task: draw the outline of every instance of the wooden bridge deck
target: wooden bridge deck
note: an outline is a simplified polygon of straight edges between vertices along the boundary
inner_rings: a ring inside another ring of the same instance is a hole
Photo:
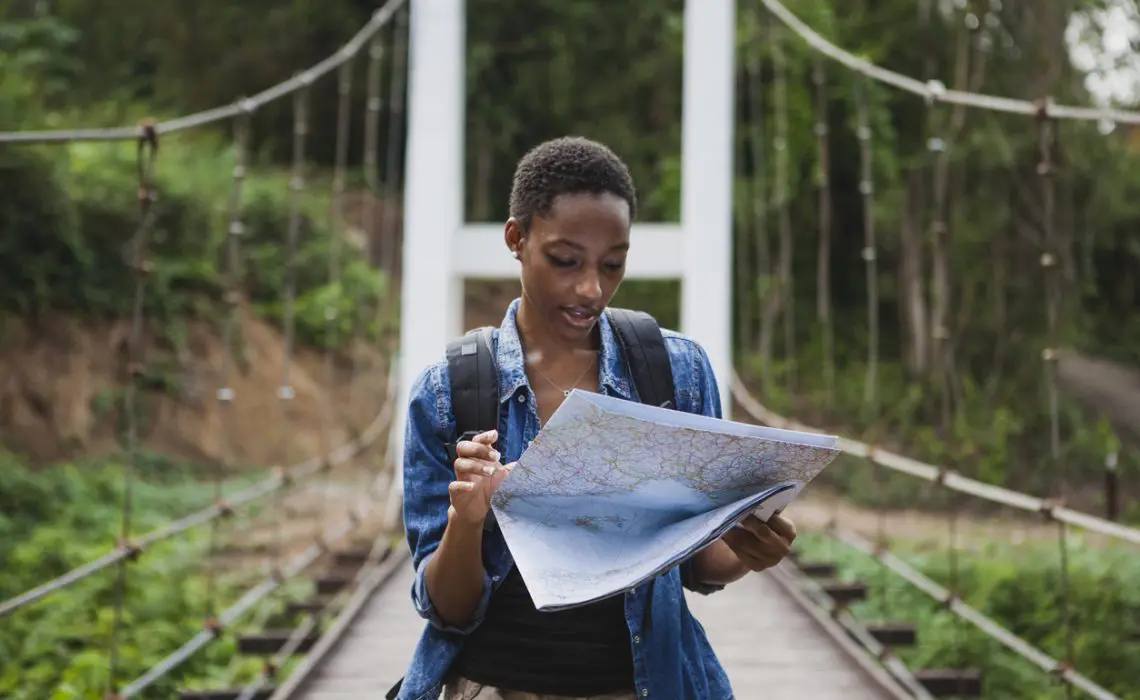
[[[850,655],[767,574],[753,575],[711,596],[688,595],[691,609],[703,625],[731,678],[737,700],[777,700],[793,698],[875,700],[892,697],[876,684]],[[424,624],[414,611],[408,598],[413,572],[405,561],[391,581],[373,596],[327,656],[292,697],[314,700],[347,700],[351,698],[380,698],[403,675]]]

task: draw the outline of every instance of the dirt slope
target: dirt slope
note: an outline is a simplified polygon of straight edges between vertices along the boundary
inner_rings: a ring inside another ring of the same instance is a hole
[[[239,313],[241,358],[231,373],[235,399],[229,413],[215,395],[223,380],[226,352],[218,332],[204,321],[190,323],[185,346],[174,351],[151,344],[147,349],[148,372],[167,386],[147,390],[141,395],[142,441],[146,448],[172,457],[205,462],[219,460],[260,466],[304,460],[344,441],[350,430],[366,425],[380,407],[388,368],[375,349],[360,345],[350,354],[359,363],[354,375],[347,353],[336,359],[332,382],[328,382],[323,354],[307,349],[298,350],[289,372],[296,394],[284,425],[277,390],[287,369],[283,339],[279,331],[245,311]],[[66,317],[53,317],[32,327],[22,322],[7,322],[0,336],[0,440],[8,448],[26,455],[35,463],[52,462],[80,455],[98,455],[115,451],[116,396],[121,397],[125,380],[129,321],[89,325]]]

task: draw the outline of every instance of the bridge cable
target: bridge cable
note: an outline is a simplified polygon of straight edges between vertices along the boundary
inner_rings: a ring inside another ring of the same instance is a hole
[[[828,97],[825,70],[822,60],[817,57],[813,62],[812,77],[816,96],[814,130],[817,142],[816,184],[818,189],[817,305],[817,314],[823,348],[823,372],[825,388],[825,406],[829,412],[835,407],[835,373],[834,326],[832,316],[831,283],[832,215]]]
[[[369,268],[375,266],[375,209],[379,202],[376,192],[376,176],[379,122],[381,106],[381,71],[384,55],[384,45],[378,34],[370,43],[368,51],[368,62],[366,80],[366,96],[362,161],[365,186],[368,194],[365,199],[363,212],[364,246],[364,257]],[[352,320],[353,334],[350,359],[355,370],[361,347],[360,334],[369,329],[371,320],[367,308],[373,299],[360,299],[354,307],[355,314]],[[353,382],[350,392],[350,405],[357,405],[355,398],[359,382]],[[338,163],[347,158],[348,138],[343,142],[344,156],[338,155]],[[342,82],[342,98],[348,93],[350,82]],[[347,128],[348,121],[346,101],[346,111],[340,114]],[[366,468],[363,479],[373,471]],[[377,294],[383,296],[383,285]]]
[[[1064,507],[1063,501],[1066,485],[1064,466],[1061,462],[1055,393],[1051,393],[1052,437],[1051,445],[1059,473],[1059,497],[1051,500],[1033,498],[966,479],[947,467],[933,467],[887,453],[875,447],[841,440],[841,448],[884,466],[922,477],[957,494],[968,493],[1016,507],[1039,511],[1056,520],[1061,528],[1059,539],[1062,552],[1062,606],[1065,619],[1067,656],[1065,661],[1054,661],[963,603],[959,597],[958,528],[956,506],[950,511],[950,590],[943,589],[903,564],[886,551],[881,541],[874,544],[863,543],[862,549],[944,603],[960,620],[968,620],[1012,650],[1065,680],[1069,686],[1079,687],[1098,698],[1114,698],[1112,694],[1076,673],[1072,667],[1073,647],[1073,626],[1069,611],[1067,549],[1064,526],[1078,523],[1097,531],[1135,541],[1140,533],[1131,528],[1121,527]],[[801,429],[807,428],[773,415],[761,406],[741,387],[737,398],[763,422]],[[1050,326],[1050,347],[1046,352],[1046,360],[1055,360],[1059,292],[1055,289],[1047,295]],[[932,232],[940,235],[945,224],[938,225],[942,218],[937,193],[944,188],[945,173],[936,167],[934,181],[936,207],[932,223]],[[1051,137],[1042,139],[1042,164],[1038,169],[1047,189],[1052,168]],[[933,137],[927,142],[936,164],[944,158],[945,146]],[[1048,190],[1044,196],[1049,220],[1046,238],[1052,240],[1053,191]],[[937,84],[931,83],[931,90],[920,94],[926,95],[932,112],[939,96],[944,94]],[[1055,267],[1057,260],[1050,247],[1042,263],[1048,267]],[[959,662],[963,661],[964,651],[959,631],[956,635]],[[843,536],[850,544],[859,545],[858,538]],[[869,183],[861,183],[861,187],[870,192]],[[943,407],[943,422],[950,412]],[[859,101],[865,114],[865,98]],[[1055,116],[1052,109],[1047,109],[1049,116]],[[1050,284],[1056,286],[1055,273]]]
[[[735,289],[733,296],[735,319],[735,333],[732,339],[735,353],[742,355],[749,351],[753,336],[751,325],[754,317],[752,287],[748,263],[751,253],[751,239],[752,227],[748,215],[737,215],[736,205],[742,199],[735,187],[733,193],[733,259],[735,264],[732,272]],[[746,205],[751,205],[750,193],[753,173],[760,168],[760,164],[749,160],[749,135],[747,129],[740,129],[734,142],[733,177],[734,182],[745,182],[747,187],[743,198]],[[751,89],[752,70],[750,52],[744,52],[741,71],[735,71],[735,94],[740,95],[734,119],[738,119],[742,116],[746,126],[750,119],[749,100]],[[756,42],[747,41],[743,44],[745,49]]]
[[[379,425],[384,415],[380,412],[364,432],[364,441],[350,441],[335,448],[330,453],[292,465],[286,470],[287,474],[278,473],[230,495],[224,510],[214,505],[195,511],[140,535],[130,542],[119,542],[112,550],[61,575],[0,603],[0,619],[137,555],[148,547],[207,524],[235,509],[248,506],[286,486],[317,473],[326,458],[339,463],[380,437]],[[300,85],[300,76],[295,76],[252,97],[236,101],[232,104],[164,122],[106,129],[69,129],[50,131],[0,132],[0,144],[67,143],[79,141],[153,140],[157,146],[157,136],[207,125],[249,113],[286,95]],[[359,51],[364,42],[385,26],[404,4],[406,0],[388,0],[342,49],[306,72],[315,79],[334,68]]]
[[[931,254],[931,276],[930,359],[934,385],[932,389],[939,402],[938,431],[943,441],[948,442],[952,425],[950,370],[951,361],[950,258],[951,232],[947,217],[950,171],[950,144],[956,136],[956,131],[949,124],[952,119],[938,98],[944,92],[941,83],[933,78],[933,59],[926,61],[927,83],[936,87],[926,97],[926,147],[930,181],[930,208],[929,233]],[[948,606],[962,597],[959,561],[959,526],[960,494],[950,490],[947,502],[942,505],[946,512],[947,530],[946,554],[948,570],[947,593],[941,605]],[[958,668],[953,678],[956,693],[966,695],[964,629],[960,617],[951,616],[951,636]],[[965,456],[953,448],[946,458],[943,475]],[[956,61],[960,70],[970,46],[957,43]],[[932,37],[929,13],[924,16],[924,30]],[[930,489],[938,489],[936,481]]]
[[[1038,108],[1034,102],[961,90],[947,90],[939,83],[927,83],[880,67],[834,45],[802,21],[777,0],[759,0],[769,11],[813,49],[854,71],[877,81],[923,98],[935,96],[942,102],[993,111],[1032,116],[1036,114]],[[1117,124],[1140,125],[1140,112],[1118,109],[1069,106],[1054,104],[1050,108],[1050,115],[1055,119],[1093,121]]]
[[[1050,457],[1056,471],[1055,498],[1057,503],[1064,504],[1068,494],[1068,477],[1066,461],[1061,452],[1059,421],[1059,402],[1056,378],[1056,359],[1060,340],[1059,315],[1061,304],[1061,290],[1058,276],[1061,272],[1061,252],[1055,229],[1055,165],[1053,157],[1056,135],[1049,100],[1041,101],[1037,119],[1040,161],[1037,170],[1041,184],[1043,215],[1043,238],[1044,252],[1039,260],[1045,274],[1045,287],[1047,331],[1046,345],[1043,356],[1050,422]],[[1075,663],[1074,624],[1070,601],[1069,549],[1066,523],[1058,521],[1058,537],[1060,580],[1060,605],[1064,636],[1065,656],[1060,665],[1070,669]],[[1066,697],[1071,697],[1071,686],[1065,685]]]
[[[130,265],[135,278],[135,291],[129,340],[125,410],[127,423],[126,452],[123,474],[123,495],[121,505],[121,520],[118,547],[127,554],[119,559],[112,611],[112,626],[109,641],[108,678],[108,694],[113,694],[121,661],[121,637],[125,613],[129,565],[143,551],[132,540],[133,492],[138,461],[139,433],[138,420],[139,384],[143,374],[144,313],[147,277],[154,267],[148,259],[150,236],[155,216],[153,204],[158,199],[155,184],[155,168],[159,146],[158,135],[150,121],[142,123],[137,144],[137,165],[139,216],[139,225],[133,237]]]
[[[794,316],[794,292],[792,278],[794,247],[793,243],[790,207],[789,166],[790,147],[788,124],[787,83],[787,61],[783,46],[784,36],[783,28],[774,23],[769,23],[769,38],[773,59],[774,77],[774,91],[776,172],[775,197],[778,215],[779,263],[777,288],[778,306],[782,318],[785,391],[789,400],[797,388],[796,350]]]
[[[388,342],[381,344],[383,357],[399,357],[399,339],[398,330],[402,325],[400,287],[397,283],[397,271],[402,269],[402,259],[398,237],[402,235],[400,199],[404,154],[405,93],[408,64],[409,12],[397,14],[393,27],[393,47],[389,87],[388,132],[385,150],[384,201],[381,247],[381,268],[384,272],[383,296],[378,309],[378,334]],[[396,451],[397,441],[389,440],[389,449],[384,456],[388,463],[388,500],[385,507],[383,527],[394,529],[400,526],[395,522],[400,510],[401,487],[395,482],[398,474]]]
[[[881,414],[879,401],[877,364],[878,354],[878,293],[875,251],[874,170],[871,129],[866,81],[857,77],[854,86],[856,109],[856,135],[859,145],[860,174],[858,187],[862,200],[864,239],[862,254],[867,282],[868,334],[868,351],[867,372],[864,381],[862,421],[876,442],[879,438]],[[886,623],[891,620],[890,603],[890,578],[884,571],[880,577],[877,610],[880,622]],[[876,522],[876,540],[878,548],[887,548],[885,512],[878,508]],[[887,486],[881,470],[875,469],[873,464],[864,460],[880,494],[885,493]],[[837,518],[830,522],[827,531],[831,543],[840,525]]]
[[[766,122],[763,83],[763,63],[762,40],[746,42],[747,108],[750,115],[748,135],[753,172],[750,188],[754,224],[754,260],[758,273],[750,298],[761,307],[760,325],[754,337],[746,336],[748,342],[757,342],[761,357],[760,376],[765,392],[773,383],[772,354],[772,325],[779,297],[774,288],[771,244],[768,232],[769,206],[770,193],[767,179]],[[767,14],[759,14],[758,21],[760,30],[765,33],[769,22]]]

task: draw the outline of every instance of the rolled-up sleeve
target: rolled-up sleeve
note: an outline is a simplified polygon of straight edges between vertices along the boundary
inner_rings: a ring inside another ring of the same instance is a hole
[[[679,406],[682,410],[720,419],[722,415],[720,393],[715,374],[705,350],[698,342],[685,338],[679,343],[678,352],[671,353],[673,364],[674,383],[678,390],[678,399],[686,395],[691,398],[687,402],[682,399]],[[722,590],[725,585],[717,584],[710,584],[700,581],[695,572],[694,558],[690,557],[682,562],[679,566],[682,584],[686,589],[704,596]]]
[[[404,499],[403,514],[406,537],[411,553],[415,574],[411,594],[415,609],[428,622],[441,630],[467,635],[482,622],[490,596],[491,582],[485,570],[482,596],[470,622],[463,628],[452,627],[438,616],[427,589],[426,574],[428,564],[438,548],[447,525],[447,514],[450,504],[448,486],[454,479],[454,472],[449,460],[446,446],[454,429],[450,415],[450,395],[446,364],[438,363],[422,372],[412,387],[407,414],[403,471]]]

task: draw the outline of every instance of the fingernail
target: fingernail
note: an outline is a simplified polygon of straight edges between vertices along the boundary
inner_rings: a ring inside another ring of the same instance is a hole
[[[490,453],[491,459],[494,461],[499,461],[500,459],[500,453],[496,450],[491,450]]]
[[[483,472],[486,476],[493,476],[496,471],[495,467],[491,467],[487,466],[489,467],[484,467]]]

